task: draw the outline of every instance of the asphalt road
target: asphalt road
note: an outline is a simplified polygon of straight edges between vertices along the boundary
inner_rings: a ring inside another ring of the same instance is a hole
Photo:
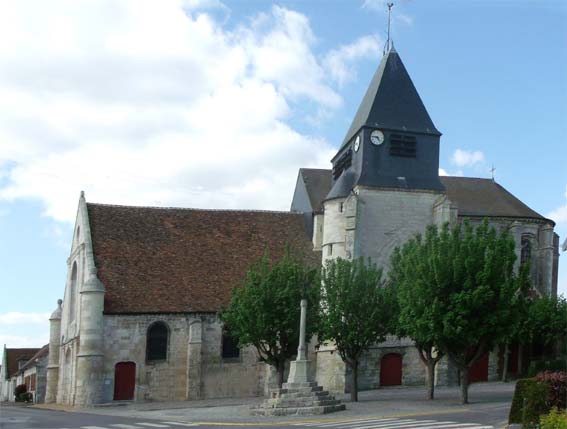
[[[70,412],[55,411],[21,407],[7,406],[0,409],[0,429],[155,429],[175,429],[191,427],[208,428],[231,427],[270,428],[279,427],[284,428],[357,429],[488,429],[502,426],[508,411],[507,407],[497,406],[475,410],[454,412],[428,413],[421,413],[384,417],[376,417],[368,416],[343,418],[339,414],[324,417],[310,416],[300,420],[260,423],[262,422],[246,423],[242,422],[228,423],[211,423],[187,422],[162,419],[145,419],[141,417],[126,417]]]

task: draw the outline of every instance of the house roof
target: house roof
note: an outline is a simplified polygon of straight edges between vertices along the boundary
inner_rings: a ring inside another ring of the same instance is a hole
[[[320,263],[320,257],[313,252],[302,214],[285,212],[242,211],[116,206],[87,203],[95,262],[98,269],[98,276],[106,288],[104,310],[106,314],[129,313],[164,313],[215,312],[229,304],[232,289],[241,285],[251,264],[261,258],[266,250],[271,258],[281,257],[286,243],[304,253],[309,261],[315,264]]]
[[[440,178],[442,183],[445,187],[449,199],[458,205],[458,211],[460,216],[521,217],[548,220],[530,208],[503,187],[491,179],[442,176]]]
[[[36,364],[37,360],[42,358],[48,355],[49,351],[49,344],[46,344],[40,349],[28,360],[26,364],[21,367],[18,371],[19,372],[25,371],[24,370],[32,367]]]
[[[393,47],[383,58],[373,77],[347,133],[343,141],[343,146],[348,143],[363,126],[386,129],[402,130],[437,135],[441,135],[433,123],[409,75],[402,62],[400,57]]]
[[[312,209],[316,212],[322,211],[322,202],[328,193],[332,183],[332,177],[329,170],[325,169],[315,169],[301,168],[300,171],[309,197]]]
[[[5,351],[6,354],[4,362],[5,362],[7,366],[7,370],[5,373],[8,378],[18,373],[19,368],[18,367],[18,362],[21,360],[25,360],[27,361],[33,357],[40,349],[38,348],[6,348]]]
[[[459,216],[499,217],[507,217],[530,218],[543,220],[547,219],[529,207],[499,184],[490,179],[443,176],[439,177],[445,188],[448,198],[457,205]],[[319,206],[325,198],[326,194],[324,188],[310,194],[310,199],[314,199]],[[330,180],[326,192],[330,191],[331,170],[318,170],[317,175],[326,174]],[[305,170],[303,175],[310,176],[310,170]]]

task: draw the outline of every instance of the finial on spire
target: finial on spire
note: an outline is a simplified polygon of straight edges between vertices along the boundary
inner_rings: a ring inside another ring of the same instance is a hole
[[[495,176],[494,173],[496,169],[493,164],[492,167],[490,170],[492,177],[493,182],[495,180]]]
[[[389,2],[388,4],[387,2],[388,12],[388,25],[387,36],[387,40],[385,45],[383,54],[385,55],[386,53],[390,51],[391,47],[393,47],[393,42],[392,42],[390,37],[391,23],[391,10],[394,4],[393,2]]]
[[[85,198],[85,194],[83,190],[81,190],[80,194],[80,198],[84,198],[83,199]]]

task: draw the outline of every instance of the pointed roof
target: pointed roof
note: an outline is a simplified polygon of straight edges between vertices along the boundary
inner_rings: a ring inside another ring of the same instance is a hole
[[[396,50],[392,47],[386,55],[384,55],[378,68],[374,75],[343,142],[343,145],[349,142],[356,133],[364,126],[386,129],[409,131],[437,135],[441,134],[435,127],[419,95]]]

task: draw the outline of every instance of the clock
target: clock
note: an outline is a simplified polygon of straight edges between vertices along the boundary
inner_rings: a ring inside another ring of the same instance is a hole
[[[385,138],[383,132],[379,130],[373,130],[370,136],[371,143],[377,146],[381,145],[384,142]]]
[[[358,135],[355,140],[354,145],[354,151],[357,152],[358,152],[360,145],[360,136]]]

